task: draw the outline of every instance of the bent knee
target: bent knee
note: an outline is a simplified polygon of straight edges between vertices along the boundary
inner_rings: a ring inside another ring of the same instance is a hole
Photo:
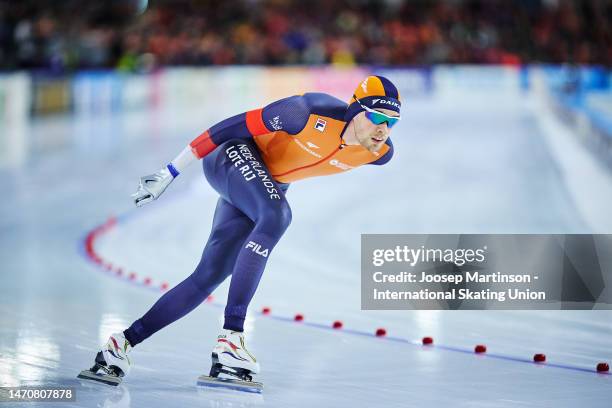
[[[285,200],[279,206],[269,207],[262,210],[256,223],[259,228],[268,234],[274,236],[281,236],[289,226],[292,220],[292,212],[289,205]]]

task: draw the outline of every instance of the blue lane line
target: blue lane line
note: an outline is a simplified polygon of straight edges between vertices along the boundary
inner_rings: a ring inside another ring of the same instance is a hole
[[[484,358],[488,358],[521,363],[525,363],[541,367],[548,367],[581,372],[594,373],[607,376],[611,375],[610,372],[599,372],[594,369],[582,367],[549,362],[537,363],[530,359],[506,355],[485,353],[477,354],[472,350],[463,348],[437,344],[433,345],[423,345],[419,342],[405,338],[390,336],[377,336],[373,333],[352,329],[340,328],[342,329],[335,329],[329,324],[323,324],[314,322],[304,321],[296,322],[294,318],[290,317],[265,314],[261,312],[255,313],[261,317],[278,321],[297,324],[318,329],[326,330],[364,337],[375,338],[380,340],[391,341],[429,349],[437,349],[454,352],[473,355]],[[142,211],[131,210],[123,214],[115,217],[117,224],[124,223],[146,213]],[[86,241],[89,232],[79,242],[78,251],[81,256],[104,272],[107,272],[104,268],[92,261],[88,256],[85,249]],[[152,286],[147,286],[141,283],[128,280],[124,278],[119,279],[142,288],[152,290],[159,293],[160,288]],[[217,308],[223,308],[225,305],[215,302],[202,302],[208,305]]]
[[[294,323],[314,328],[373,338],[401,343],[428,349],[438,349],[465,354],[476,355],[480,357],[523,363],[545,367],[550,367],[576,371],[601,374],[602,375],[610,375],[610,372],[599,372],[594,369],[562,364],[545,362],[546,363],[537,363],[530,359],[499,354],[483,353],[476,353],[471,349],[436,344],[428,345],[424,345],[420,342],[404,338],[391,336],[377,336],[373,333],[351,329],[334,329],[331,325],[305,321],[297,322],[292,318],[283,316],[268,315],[258,312],[260,316],[278,321]]]

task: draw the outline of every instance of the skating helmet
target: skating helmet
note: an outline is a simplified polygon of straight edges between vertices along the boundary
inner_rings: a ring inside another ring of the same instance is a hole
[[[348,122],[359,113],[364,110],[361,104],[372,109],[388,109],[400,113],[401,101],[399,92],[393,83],[387,78],[380,76],[367,76],[359,85],[355,90],[352,97],[349,101],[349,105],[345,117],[345,121]]]

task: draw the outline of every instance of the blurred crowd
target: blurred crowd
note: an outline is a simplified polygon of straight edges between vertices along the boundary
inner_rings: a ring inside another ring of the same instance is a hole
[[[62,71],[86,68],[116,68],[129,71],[149,70],[161,65],[290,64],[321,64],[424,65],[440,63],[493,63],[516,64],[531,62],[598,64],[611,66],[612,60],[612,0],[302,0],[149,0],[107,0],[95,2],[84,0],[0,0],[0,69],[42,69]]]

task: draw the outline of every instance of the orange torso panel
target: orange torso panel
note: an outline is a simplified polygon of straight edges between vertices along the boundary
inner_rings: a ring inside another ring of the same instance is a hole
[[[388,151],[389,145],[384,145],[379,152],[373,153],[359,145],[343,145],[341,135],[346,123],[342,121],[319,115],[311,114],[303,130],[297,134],[291,135],[283,131],[277,131],[254,137],[265,163],[273,176],[278,182],[289,183],[301,179],[338,173],[375,161]]]

